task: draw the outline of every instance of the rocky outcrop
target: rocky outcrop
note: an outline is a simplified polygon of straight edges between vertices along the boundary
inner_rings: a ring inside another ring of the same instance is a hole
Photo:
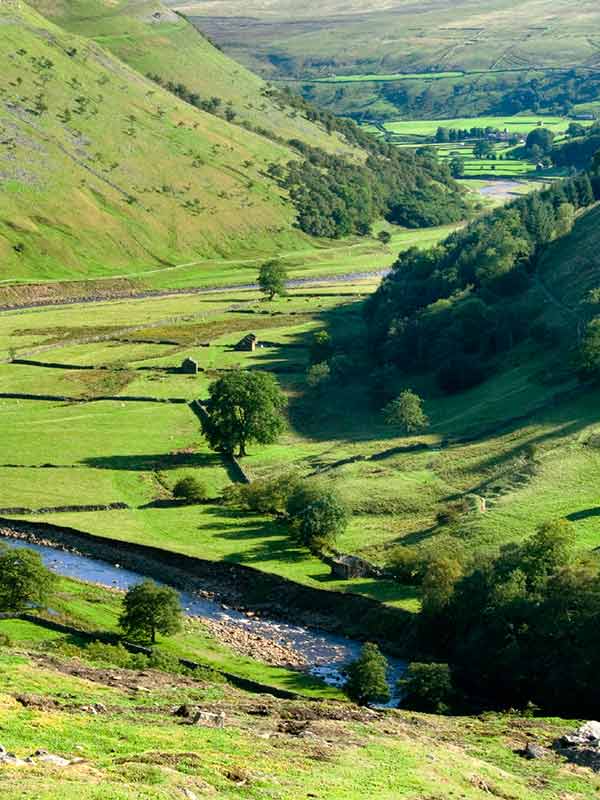
[[[566,758],[569,762],[590,768],[596,772],[600,772],[600,722],[594,721],[588,721],[574,731],[561,737],[554,742],[553,748],[557,753]]]
[[[32,755],[28,756],[24,759],[19,758],[13,753],[9,752],[0,744],[0,767],[4,765],[11,766],[25,767],[37,765],[41,763],[59,767],[67,767],[73,764],[81,763],[84,759],[77,757],[72,759],[68,759],[48,752],[48,751],[41,749],[36,750]]]

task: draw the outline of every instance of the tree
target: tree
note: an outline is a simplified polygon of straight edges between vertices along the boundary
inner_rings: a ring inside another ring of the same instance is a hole
[[[173,489],[173,494],[175,498],[191,502],[198,502],[204,500],[207,494],[205,485],[196,478],[192,476],[186,476],[177,481]]]
[[[381,230],[377,235],[378,240],[384,245],[388,245],[392,238],[390,232],[385,230]]]
[[[485,140],[480,140],[474,145],[473,152],[474,156],[479,159],[483,159],[486,158],[492,154],[494,150],[493,145],[489,141]]]
[[[450,160],[449,165],[452,176],[455,179],[463,177],[465,173],[465,160],[460,156],[455,156]]]
[[[423,400],[416,393],[409,389],[404,389],[397,398],[391,401],[383,410],[384,417],[386,424],[401,428],[407,435],[418,431],[428,426],[428,419],[423,410]]]
[[[579,358],[580,372],[583,378],[597,380],[600,376],[600,316],[593,319],[588,323],[584,337],[580,347]]]
[[[347,506],[334,487],[326,485],[316,481],[302,481],[294,489],[288,498],[286,506],[286,512],[299,542],[313,552],[319,552],[331,546],[348,525],[350,514]]]
[[[309,356],[311,364],[326,363],[333,354],[333,345],[330,334],[326,331],[322,330],[316,332],[313,337],[310,347]]]
[[[268,296],[268,300],[272,300],[276,295],[283,296],[286,292],[286,282],[288,278],[287,272],[283,264],[278,260],[271,260],[264,263],[260,268],[258,282],[261,292]]]
[[[586,132],[586,127],[580,123],[576,122],[571,122],[568,127],[567,131],[567,135],[572,138],[585,136]]]
[[[123,609],[118,623],[126,635],[137,640],[155,642],[157,632],[167,636],[172,635],[181,629],[182,611],[178,594],[173,588],[166,586],[159,586],[152,581],[147,580],[130,588],[123,599]]]
[[[318,389],[322,388],[324,384],[328,382],[330,378],[331,372],[330,368],[327,362],[320,362],[310,366],[306,374],[307,385],[312,389]]]
[[[422,608],[424,613],[432,616],[442,611],[448,604],[452,596],[455,585],[463,573],[462,567],[457,559],[446,556],[440,556],[432,559],[423,578],[422,587]]]
[[[543,523],[532,537],[526,541],[522,548],[520,568],[526,576],[529,590],[535,590],[551,576],[557,574],[561,569],[569,564],[571,544],[573,537],[568,520],[560,519]]]
[[[540,127],[531,131],[527,137],[526,144],[527,149],[533,152],[534,148],[538,147],[542,155],[546,155],[551,151],[555,136],[553,132],[546,128]]]
[[[575,223],[576,215],[575,207],[570,203],[565,202],[560,205],[556,213],[556,219],[554,231],[555,238],[560,238],[569,234],[573,228]]]
[[[11,611],[20,611],[31,605],[43,605],[55,584],[56,576],[45,567],[39,554],[33,550],[17,548],[1,548],[0,553],[0,610]]]
[[[245,456],[247,444],[251,442],[266,444],[274,442],[284,429],[285,423],[282,410],[286,404],[286,400],[275,378],[270,374],[237,370],[226,375],[211,384],[209,388],[209,399],[206,405],[207,414],[201,421],[203,431],[212,449],[230,454],[234,453],[237,447],[240,456]]]
[[[383,703],[388,702],[390,698],[390,690],[386,679],[387,661],[375,643],[366,643],[362,648],[360,656],[347,667],[348,678],[344,688],[350,698],[361,705],[378,702]]]
[[[442,663],[418,663],[414,662],[409,665],[406,676],[398,682],[399,688],[403,691],[402,706],[412,710],[440,714],[447,712],[454,694],[454,690],[449,665]]]

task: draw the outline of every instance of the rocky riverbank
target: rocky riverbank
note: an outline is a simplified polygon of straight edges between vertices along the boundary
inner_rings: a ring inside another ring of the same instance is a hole
[[[225,645],[238,654],[275,666],[302,671],[308,671],[310,666],[305,656],[283,642],[274,641],[254,632],[241,628],[237,625],[233,625],[209,619],[201,619],[202,624],[216,640]]]

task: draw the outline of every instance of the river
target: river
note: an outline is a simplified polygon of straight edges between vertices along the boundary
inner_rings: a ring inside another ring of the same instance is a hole
[[[243,628],[247,631],[283,645],[297,652],[306,660],[310,674],[333,686],[342,686],[344,682],[343,668],[359,655],[361,642],[332,634],[325,631],[287,623],[264,617],[250,616],[215,601],[190,592],[179,591],[183,612],[190,616],[217,621],[224,624]],[[105,561],[76,553],[0,535],[0,541],[14,548],[25,547],[38,552],[46,566],[55,573],[115,589],[125,590],[145,579],[144,575]],[[406,669],[406,663],[398,659],[388,658],[388,679],[393,696],[390,705],[397,704],[396,682]]]

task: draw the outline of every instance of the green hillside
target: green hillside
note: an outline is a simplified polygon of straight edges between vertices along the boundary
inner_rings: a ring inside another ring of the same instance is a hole
[[[292,229],[293,214],[273,183],[261,175],[268,163],[292,158],[291,150],[214,116],[194,109],[125,66],[98,45],[62,31],[27,7],[2,5],[0,30],[2,70],[5,80],[2,87],[0,173],[4,182],[0,205],[0,247],[5,281],[27,278],[94,276],[132,268],[234,253],[257,246],[296,243],[300,237]]]
[[[224,107],[231,102],[236,122],[267,130],[270,134],[283,139],[299,138],[308,144],[331,151],[352,154],[352,150],[337,137],[328,135],[323,129],[274,101],[265,91],[266,85],[262,79],[225,55],[215,47],[191,25],[157,0],[138,2],[131,0],[118,0],[108,5],[100,0],[78,0],[66,3],[59,0],[33,0],[32,6],[66,30],[91,39],[142,74],[157,74],[164,80],[182,84],[205,99],[218,96]]]
[[[308,700],[285,700],[244,692],[205,673],[195,678],[152,669],[124,668],[105,661],[72,658],[80,652],[67,637],[28,622],[1,621],[0,635],[12,637],[12,646],[0,646],[0,700],[3,746],[21,760],[42,749],[71,763],[50,763],[39,758],[23,766],[2,765],[2,796],[8,800],[158,800],[213,797],[228,799],[269,797],[286,800],[315,796],[329,800],[360,800],[368,795],[386,800],[455,797],[478,800],[492,796],[522,800],[581,800],[597,795],[599,780],[591,771],[569,765],[549,749],[553,741],[576,726],[573,722],[548,719],[525,719],[515,715],[488,715],[477,718],[450,718],[396,711],[379,713],[338,702],[313,703]],[[190,720],[172,714],[184,704],[211,714],[225,714],[225,728],[189,724]],[[530,741],[544,748],[545,761],[528,761],[517,753]],[[78,594],[93,599],[94,587],[81,587],[76,594],[64,585],[60,594],[73,602]]]
[[[459,221],[467,208],[462,195],[445,170],[422,159],[388,150],[353,126],[291,102],[219,52],[182,19],[155,4],[107,6],[85,2],[60,15],[63,7],[40,2],[40,8],[70,30],[58,26],[27,6],[1,6],[1,64],[6,80],[2,88],[0,170],[4,190],[0,204],[0,254],[3,260],[2,283],[103,278],[132,278],[166,269],[188,270],[184,285],[223,282],[221,266],[257,260],[274,253],[301,253],[333,244],[304,235],[346,237],[353,232],[364,237],[381,216],[409,217],[417,203],[420,216],[406,222],[412,228],[424,216],[430,225]],[[304,220],[311,211],[299,194],[304,182],[324,222]],[[346,192],[335,184],[341,172],[362,187]],[[290,162],[298,162],[294,185],[285,179]],[[344,221],[327,225],[339,204]],[[378,158],[360,170],[353,166],[366,163],[368,150]],[[319,164],[308,179],[309,158]],[[428,213],[444,203],[445,214]],[[367,202],[357,201],[352,192],[363,193]],[[172,279],[182,286],[180,271]]]

